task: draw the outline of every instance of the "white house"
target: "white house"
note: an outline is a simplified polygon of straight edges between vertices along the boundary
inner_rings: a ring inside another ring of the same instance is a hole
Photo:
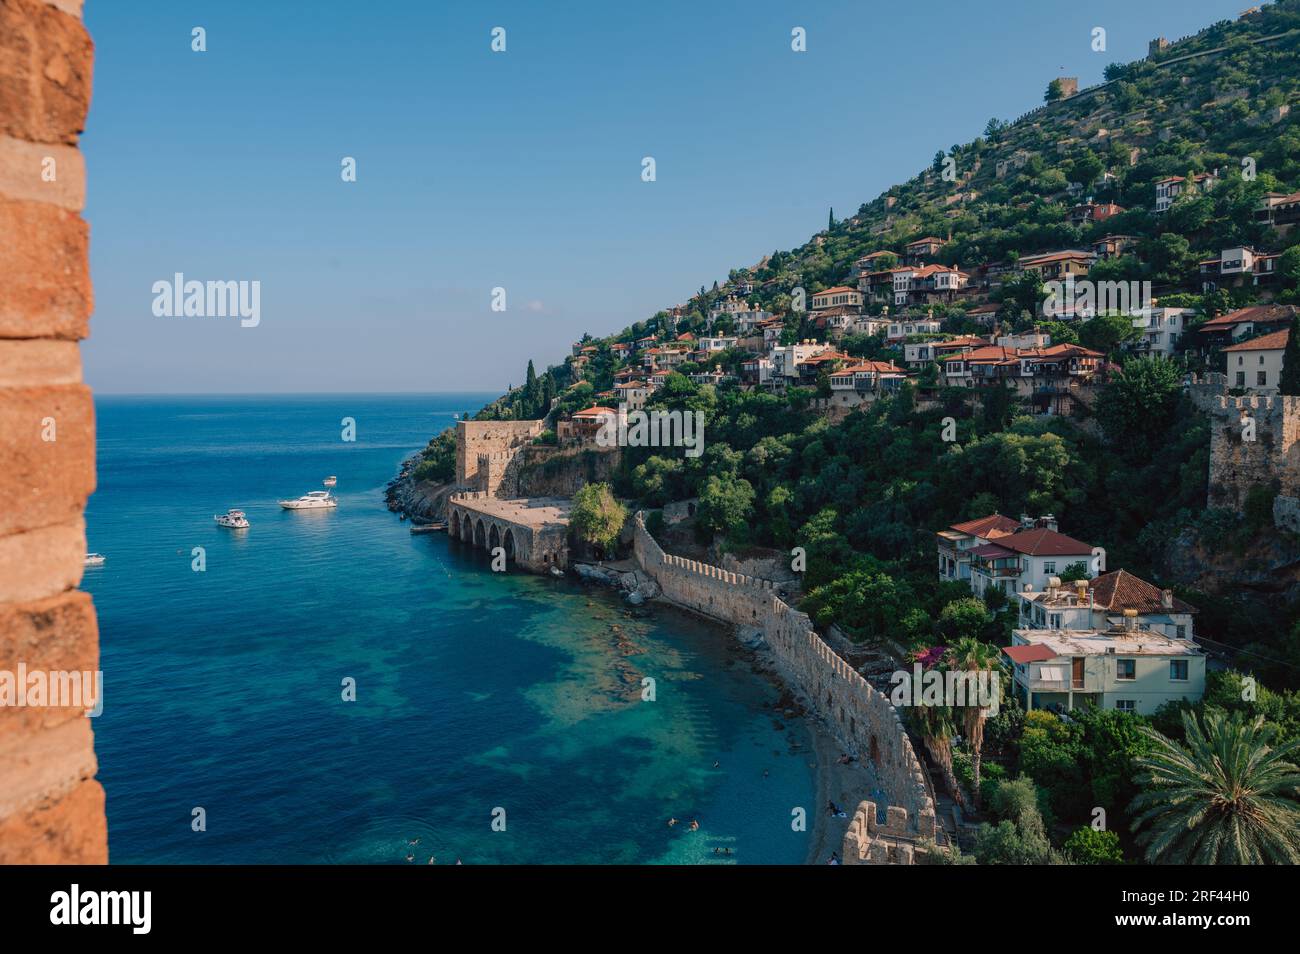
[[[971,576],[970,567],[971,560],[970,551],[1001,537],[1010,536],[1024,529],[1020,521],[996,513],[988,516],[951,525],[937,534],[939,580],[969,580]]]
[[[858,289],[846,286],[836,286],[813,294],[813,311],[815,311],[842,306],[859,309],[863,306],[863,295]]]
[[[1260,393],[1276,393],[1279,389],[1285,349],[1289,340],[1290,329],[1284,329],[1225,347],[1226,369],[1230,386]]]
[[[1194,641],[1174,639],[1162,634],[1138,628],[1136,611],[1126,610],[1120,625],[1103,630],[1072,630],[1014,629],[1012,645],[1002,650],[1011,662],[1015,691],[1028,710],[1047,707],[1068,711],[1084,704],[1148,715],[1167,702],[1201,699],[1205,688],[1205,657]]]
[[[1001,589],[1009,598],[1026,589],[1045,590],[1050,580],[1075,564],[1081,564],[1089,579],[1105,571],[1105,551],[1060,533],[1055,528],[1055,521],[1048,517],[1036,522],[1042,524],[971,549],[970,580],[972,592],[981,598],[989,588]]]
[[[1122,569],[1105,573],[1093,579],[1062,584],[1058,578],[1049,579],[1046,591],[1025,590],[1017,593],[1019,626],[1024,629],[1069,630],[1104,630],[1122,624],[1125,610],[1136,612],[1138,628],[1178,639],[1193,638],[1193,617],[1197,609],[1175,597],[1169,589],[1162,590]]]
[[[1134,326],[1140,333],[1141,337],[1127,345],[1128,349],[1143,354],[1161,355],[1167,357],[1174,354],[1178,340],[1185,330],[1189,318],[1197,313],[1191,308],[1151,307],[1134,316],[1133,321]]]

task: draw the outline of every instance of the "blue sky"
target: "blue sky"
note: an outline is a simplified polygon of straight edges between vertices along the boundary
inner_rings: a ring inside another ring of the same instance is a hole
[[[977,137],[990,117],[1011,118],[1040,103],[1046,83],[1061,72],[1094,84],[1109,61],[1138,59],[1155,35],[1177,38],[1240,12],[1245,0],[1134,0],[884,3],[816,2],[495,3],[88,0],[85,18],[97,46],[94,96],[85,136],[96,307],[84,352],[87,381],[105,393],[496,390],[521,381],[529,357],[541,368],[560,361],[581,332],[608,333],[648,316],[777,248],[793,247],[824,226],[829,206],[841,217],[930,162],[936,150]],[[261,281],[261,324],[243,329],[237,320],[154,317],[152,284],[178,272],[188,279]],[[794,26],[807,29],[807,53],[789,49]],[[1107,28],[1107,52],[1091,51],[1092,27]],[[641,181],[641,157],[656,158],[657,182]],[[490,51],[490,30],[506,28],[506,53]],[[207,53],[190,50],[194,26],[207,30]],[[489,309],[495,286],[507,289],[507,312]],[[357,159],[357,182],[340,179],[344,156]]]

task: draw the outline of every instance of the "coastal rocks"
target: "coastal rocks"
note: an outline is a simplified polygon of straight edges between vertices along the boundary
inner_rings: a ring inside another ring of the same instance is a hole
[[[573,566],[574,571],[584,582],[607,586],[622,590],[628,603],[634,606],[640,606],[660,595],[660,590],[653,578],[639,570],[623,570],[609,566],[578,563]]]
[[[404,462],[400,475],[388,484],[385,494],[387,508],[391,511],[410,518],[415,523],[425,523],[444,522],[447,518],[447,500],[455,489],[455,484],[426,481],[416,482],[411,473],[419,459],[418,455]]]

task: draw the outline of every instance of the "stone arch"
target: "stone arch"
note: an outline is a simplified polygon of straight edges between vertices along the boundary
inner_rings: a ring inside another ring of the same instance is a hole
[[[516,553],[516,545],[512,527],[507,529],[503,537],[502,544],[505,550],[506,557],[508,561],[514,561]],[[549,564],[549,555],[546,561]]]
[[[489,550],[493,551],[501,545],[500,534],[498,526],[494,521],[490,526],[488,534],[488,541],[487,545]]]
[[[449,522],[449,536],[454,539],[458,538],[460,534],[460,520],[459,511],[454,509],[450,511]]]
[[[484,547],[486,538],[484,524],[482,518],[478,518],[474,524],[473,533],[473,544],[477,547]]]

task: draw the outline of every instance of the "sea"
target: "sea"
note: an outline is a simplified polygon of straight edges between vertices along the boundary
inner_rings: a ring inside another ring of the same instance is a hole
[[[632,609],[609,590],[518,572],[492,573],[489,556],[440,533],[416,535],[384,505],[384,489],[404,459],[493,395],[440,393],[427,395],[105,396],[97,398],[98,486],[87,506],[88,548],[107,557],[83,577],[99,616],[104,709],[94,725],[100,779],[106,791],[110,862],[134,864],[793,864],[805,861],[817,808],[811,740],[802,724],[781,721],[777,688],[754,670],[723,628],[661,604]],[[337,477],[336,510],[287,512],[276,501],[318,489],[329,474]],[[213,515],[242,508],[252,526],[236,531],[218,527]]]

